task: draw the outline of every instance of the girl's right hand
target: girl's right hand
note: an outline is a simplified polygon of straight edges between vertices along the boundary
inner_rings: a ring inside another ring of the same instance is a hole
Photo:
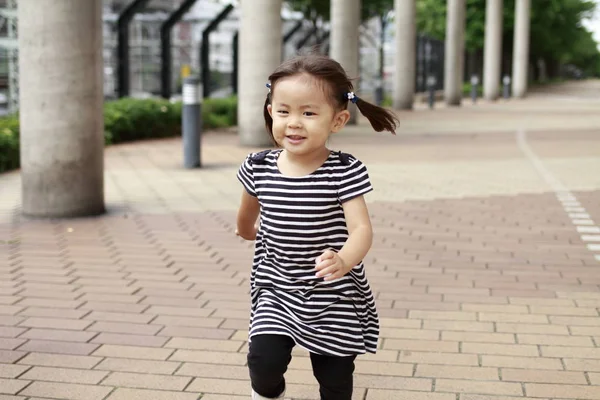
[[[250,234],[245,236],[240,235],[238,229],[235,230],[235,235],[243,238],[243,239],[251,241],[256,240],[257,233],[258,229],[258,225],[254,225],[254,228]]]

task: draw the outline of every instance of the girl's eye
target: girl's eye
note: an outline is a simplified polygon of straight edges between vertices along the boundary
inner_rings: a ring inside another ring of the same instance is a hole
[[[278,113],[281,114],[287,114],[288,112],[284,110],[278,110]]]
[[[305,112],[305,115],[308,116],[312,116],[317,115],[313,112]]]

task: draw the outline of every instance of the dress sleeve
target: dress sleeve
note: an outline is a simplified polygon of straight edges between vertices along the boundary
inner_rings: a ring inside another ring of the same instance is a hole
[[[238,180],[241,182],[247,192],[253,197],[257,197],[255,189],[254,175],[254,171],[251,156],[252,158],[252,154],[249,154],[239,168],[237,175]]]
[[[338,197],[341,204],[354,198],[365,194],[373,190],[366,166],[362,162],[357,159],[354,159],[343,174],[342,174],[338,191]]]

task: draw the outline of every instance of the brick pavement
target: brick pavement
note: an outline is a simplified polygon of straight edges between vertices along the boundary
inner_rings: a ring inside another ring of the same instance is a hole
[[[422,109],[401,115],[404,125],[396,138],[367,132],[363,125],[333,139],[333,145],[355,154],[366,162],[377,190],[368,197],[375,230],[375,242],[366,262],[382,320],[381,344],[379,353],[358,358],[355,399],[466,400],[561,399],[600,399],[600,264],[572,222],[572,218],[518,144],[515,132],[527,118],[527,144],[549,173],[569,189],[597,227],[600,220],[600,175],[600,144],[597,101],[577,84],[534,94],[526,100],[431,111]],[[182,171],[179,140],[166,140],[111,147],[106,152],[106,188],[109,211],[105,216],[74,220],[38,221],[24,219],[18,213],[19,179],[16,173],[0,175],[0,400],[51,399],[94,400],[233,400],[250,398],[244,355],[247,349],[248,286],[251,245],[232,236],[240,187],[233,175],[248,149],[237,148],[233,134],[209,134],[204,141],[205,170]],[[289,399],[318,399],[307,353],[297,349],[288,374]]]

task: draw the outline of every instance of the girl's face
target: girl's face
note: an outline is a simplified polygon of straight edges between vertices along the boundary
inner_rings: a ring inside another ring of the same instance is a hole
[[[327,140],[330,134],[337,132],[346,124],[350,116],[347,110],[336,111],[328,100],[321,85],[312,76],[305,74],[300,74],[278,80],[273,90],[272,104],[268,106],[268,110],[273,120],[273,135],[277,143],[286,150],[295,155],[305,155],[325,149]]]

